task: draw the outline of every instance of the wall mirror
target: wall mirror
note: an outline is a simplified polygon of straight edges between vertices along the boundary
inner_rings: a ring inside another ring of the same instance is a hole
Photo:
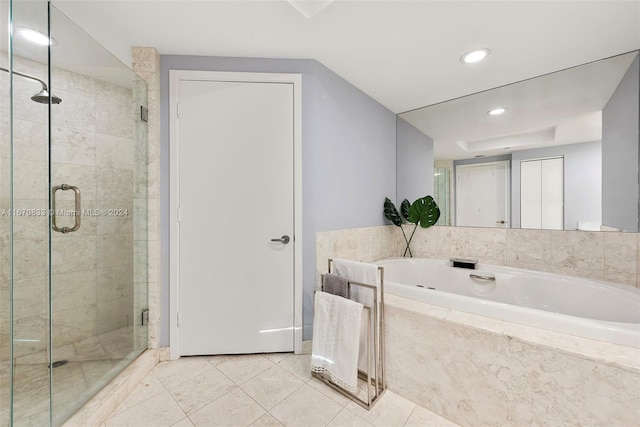
[[[637,232],[639,219],[638,206],[640,191],[638,183],[640,104],[640,71],[638,50],[620,55],[403,113],[398,115],[433,140],[434,179],[433,195],[445,211],[440,225],[477,226],[576,230],[620,230]]]

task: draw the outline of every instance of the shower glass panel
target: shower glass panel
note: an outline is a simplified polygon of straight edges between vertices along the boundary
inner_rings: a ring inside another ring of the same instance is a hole
[[[434,199],[440,209],[441,215],[436,225],[448,226],[451,225],[451,221],[450,192],[451,191],[450,184],[450,169],[445,167],[434,167]]]
[[[147,107],[146,84],[82,30],[46,1],[7,1],[1,1],[2,29],[0,71],[0,322],[0,426],[60,425],[147,348],[147,329],[142,315],[147,306],[146,124],[141,114]],[[38,44],[27,34],[25,28],[40,32],[44,44]]]
[[[48,227],[49,190],[48,185],[48,131],[49,125],[48,104],[31,101],[31,97],[40,92],[48,82],[47,47],[30,41],[27,37],[46,37],[48,23],[47,4],[44,0],[3,4],[14,31],[11,35],[7,30],[8,19],[2,21],[2,62],[0,66],[1,108],[0,183],[1,263],[0,290],[2,305],[0,309],[1,339],[2,413],[0,417],[4,425],[47,425],[50,419],[50,396],[48,358],[50,351],[50,337]],[[26,29],[40,29],[43,33],[28,33]]]
[[[7,216],[0,215],[0,426],[8,425],[10,413],[10,351],[10,290],[8,277],[10,268],[9,251],[9,220]],[[8,163],[10,156],[11,137],[9,127],[8,111],[11,104],[8,80],[9,76],[0,71],[0,113],[0,195],[4,195],[4,199],[0,197],[0,210],[5,209],[7,205],[9,185]],[[0,37],[0,66],[8,67],[9,62],[7,33],[3,31]],[[8,1],[0,0],[0,22],[8,22]]]

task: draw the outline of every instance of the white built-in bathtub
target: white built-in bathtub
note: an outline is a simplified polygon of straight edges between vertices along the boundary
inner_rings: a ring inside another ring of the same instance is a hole
[[[450,261],[430,259],[402,259],[379,260],[377,264],[384,267],[384,289],[386,293],[466,312],[581,337],[633,347],[640,348],[640,292],[635,288],[627,290],[599,281],[506,267],[479,264],[475,270],[452,267]],[[495,281],[484,278],[473,278],[469,275],[495,277]]]

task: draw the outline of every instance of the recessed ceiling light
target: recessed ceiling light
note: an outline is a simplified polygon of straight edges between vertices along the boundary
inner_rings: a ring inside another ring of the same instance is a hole
[[[486,58],[490,54],[490,50],[486,48],[482,48],[466,53],[460,58],[460,62],[467,64],[476,63]]]
[[[50,42],[49,36],[42,32],[30,28],[22,27],[18,27],[16,28],[21,36],[30,41],[39,45],[48,46]]]
[[[505,108],[499,107],[501,108],[496,108],[491,110],[487,112],[487,114],[492,115],[500,115],[506,112],[507,109]]]

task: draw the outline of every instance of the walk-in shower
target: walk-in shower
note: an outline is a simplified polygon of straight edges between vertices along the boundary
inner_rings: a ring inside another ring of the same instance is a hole
[[[147,127],[139,112],[147,107],[146,83],[45,0],[0,0],[0,201],[0,427],[61,425],[147,348],[147,327],[144,322],[147,305],[146,169],[147,165]],[[46,36],[40,45],[25,37],[18,27],[30,28]]]

